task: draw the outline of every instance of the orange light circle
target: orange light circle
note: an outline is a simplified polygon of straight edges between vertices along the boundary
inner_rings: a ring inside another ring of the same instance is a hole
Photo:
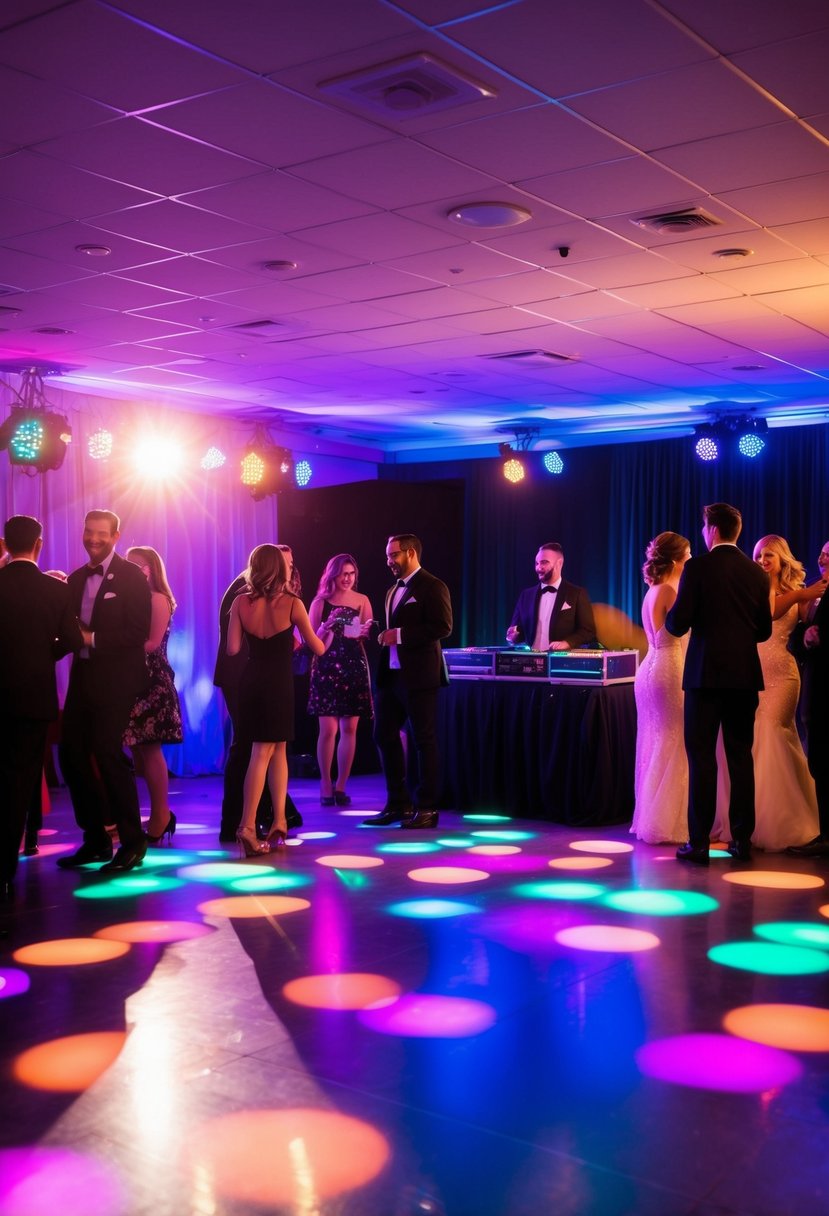
[[[283,995],[294,1004],[315,1008],[346,1010],[364,1009],[377,1003],[395,1000],[402,990],[400,985],[384,976],[367,973],[335,973],[327,975],[305,976],[289,982],[283,988]]]
[[[548,866],[555,869],[572,870],[587,870],[604,868],[613,865],[612,859],[604,857],[571,856],[550,859]]]
[[[829,918],[829,903],[818,908],[818,912],[825,917]]]
[[[210,927],[200,922],[174,921],[133,921],[104,927],[94,933],[94,938],[132,943],[152,942],[171,943],[189,940],[206,935],[212,932]]]
[[[829,1010],[817,1007],[782,1004],[757,1004],[737,1008],[724,1015],[723,1026],[731,1034],[767,1045],[793,1051],[829,1052]]]
[[[740,871],[732,872],[722,875],[724,881],[740,885],[789,890],[820,888],[826,884],[819,876],[800,873],[755,870],[757,871]]]
[[[224,917],[235,919],[249,919],[283,915],[308,908],[310,904],[308,900],[286,896],[249,895],[245,896],[223,897],[207,901],[199,905],[197,909],[202,915]]]
[[[571,842],[569,847],[574,850],[588,853],[607,854],[619,854],[633,852],[634,845],[624,842],[609,840],[582,840]]]
[[[471,854],[475,854],[487,856],[504,856],[517,854],[522,851],[520,847],[512,845],[494,845],[478,845],[469,847],[466,851]]]
[[[586,924],[563,929],[555,934],[555,939],[558,943],[572,948],[592,951],[617,953],[638,952],[655,948],[660,945],[660,940],[656,935],[646,931],[605,924]]]
[[[284,1207],[292,1211],[305,1210],[310,1194],[315,1200],[328,1199],[366,1184],[380,1173],[391,1155],[388,1141],[374,1128],[363,1121],[332,1111],[300,1108],[279,1110],[242,1111],[220,1117],[198,1127],[185,1148],[191,1178],[209,1180],[210,1189],[221,1197],[270,1210]]]
[[[67,938],[37,943],[20,948],[14,952],[13,957],[19,963],[36,966],[71,966],[92,964],[109,961],[122,956],[128,952],[130,946],[126,943],[89,938]]]
[[[408,872],[408,877],[414,881],[422,883],[449,884],[468,884],[483,881],[491,876],[485,871],[470,868],[446,866],[419,867]]]
[[[23,1052],[14,1059],[12,1070],[15,1079],[22,1084],[34,1089],[53,1092],[81,1092],[94,1083],[116,1060],[127,1037],[124,1032],[99,1032],[69,1036],[38,1045]]]
[[[341,854],[343,855],[326,855],[316,858],[317,864],[338,869],[362,869],[378,867],[384,864],[381,858],[358,855]]]

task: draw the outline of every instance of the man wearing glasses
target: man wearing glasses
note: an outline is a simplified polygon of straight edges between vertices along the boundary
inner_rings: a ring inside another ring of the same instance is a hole
[[[386,548],[386,563],[396,582],[387,593],[385,603],[385,627],[378,636],[381,652],[377,676],[374,737],[381,757],[387,788],[387,802],[382,812],[363,821],[368,826],[385,826],[400,822],[405,829],[432,828],[438,826],[437,797],[438,793],[437,698],[440,687],[449,683],[440,642],[450,634],[453,626],[451,601],[447,586],[420,566],[422,544],[414,534],[399,534],[389,537]],[[406,760],[400,733],[408,721],[414,738],[418,764],[418,783],[412,798],[406,783]]]

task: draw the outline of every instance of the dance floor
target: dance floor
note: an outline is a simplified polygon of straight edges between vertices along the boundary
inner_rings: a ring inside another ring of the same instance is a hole
[[[220,780],[176,780],[171,801],[180,822],[173,847],[153,850],[142,869],[113,879],[56,869],[55,858],[76,846],[77,835],[64,793],[58,794],[37,857],[21,861],[14,914],[4,914],[0,956],[0,1025],[5,1099],[0,1107],[0,1216],[482,1216],[786,1216],[825,1216],[829,1209],[829,896],[827,863],[761,855],[741,866],[720,853],[707,870],[678,865],[671,849],[632,844],[625,827],[587,831],[487,814],[443,815],[435,833],[361,827],[361,817],[383,805],[379,778],[355,779],[351,810],[322,809],[312,782],[291,783],[305,822],[281,853],[244,862],[217,843]]]

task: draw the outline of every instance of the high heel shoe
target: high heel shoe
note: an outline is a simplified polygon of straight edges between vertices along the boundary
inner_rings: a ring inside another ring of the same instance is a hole
[[[351,797],[343,790],[334,789],[334,801],[337,806],[344,807],[350,806],[352,801]]]
[[[172,847],[172,838],[176,830],[177,822],[175,814],[170,811],[168,820],[166,826],[159,835],[155,836],[147,832],[146,835],[148,845],[156,847],[162,845],[166,835],[168,847]]]
[[[240,856],[249,857],[258,856],[269,851],[267,843],[259,841],[253,829],[246,829],[240,828],[236,834],[236,840],[240,847]]]
[[[328,807],[335,805],[336,797],[335,793],[327,795],[321,793],[320,798],[320,805]]]
[[[287,825],[283,828],[276,827],[272,829],[267,838],[266,847],[270,850],[275,850],[280,849],[285,845],[288,835]]]

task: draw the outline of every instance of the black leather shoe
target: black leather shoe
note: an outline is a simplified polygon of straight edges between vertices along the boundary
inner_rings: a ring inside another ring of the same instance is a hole
[[[437,827],[439,816],[437,810],[419,810],[403,818],[402,829],[429,829]]]
[[[689,842],[680,846],[676,852],[676,860],[691,862],[698,865],[705,866],[709,866],[709,855],[708,848],[695,848]]]
[[[57,866],[62,869],[72,869],[96,862],[109,862],[113,856],[111,847],[101,846],[92,846],[84,843],[72,854],[57,859]]]
[[[286,815],[287,827],[290,829],[294,829],[303,826],[303,818],[298,809],[288,810],[286,807]]]
[[[388,826],[400,822],[408,815],[413,814],[413,808],[410,806],[403,806],[395,807],[385,807],[382,812],[362,820],[362,824],[366,826]]]
[[[727,846],[727,851],[733,859],[741,861],[750,861],[752,856],[751,846],[750,842],[740,842],[731,840]]]
[[[122,846],[111,860],[100,869],[98,873],[128,871],[142,865],[145,856],[146,848],[130,848]]]
[[[789,847],[785,850],[787,854],[795,857],[807,858],[820,857],[829,857],[829,840],[824,839],[821,835],[813,840],[803,845]]]

